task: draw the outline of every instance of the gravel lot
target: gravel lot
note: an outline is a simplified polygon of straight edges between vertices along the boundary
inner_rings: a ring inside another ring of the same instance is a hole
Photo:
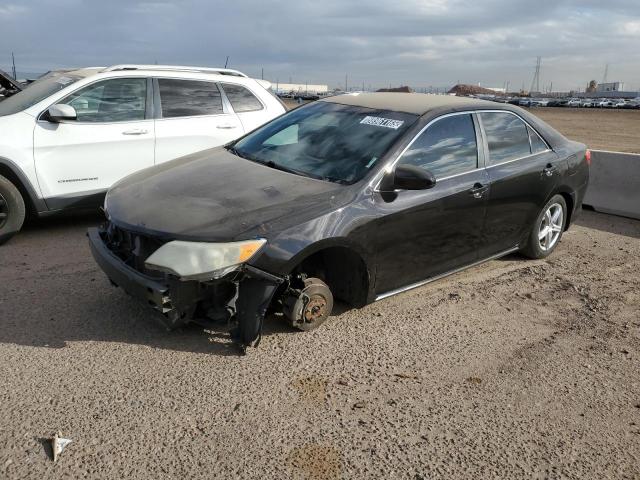
[[[640,222],[585,211],[550,259],[532,262],[513,255],[358,310],[344,311],[314,333],[297,333],[271,318],[261,345],[244,357],[236,356],[223,332],[204,332],[196,327],[169,334],[157,325],[151,312],[110,285],[90,256],[84,232],[98,217],[54,218],[34,224],[0,249],[0,402],[0,478],[208,478],[305,479],[362,478],[409,479],[464,478],[639,479],[640,467]],[[43,440],[58,431],[73,441],[56,464],[49,460]]]
[[[585,144],[590,148],[600,150],[606,150],[640,154],[640,110],[593,108],[541,107],[536,107],[527,110],[532,114],[537,115],[568,138]],[[299,106],[296,102],[290,99],[284,99],[285,105],[290,109]]]
[[[568,138],[584,143],[593,149],[608,150],[632,153],[640,153],[640,110],[630,110],[591,108],[542,107],[544,108],[530,108],[530,112],[538,116],[550,124]]]

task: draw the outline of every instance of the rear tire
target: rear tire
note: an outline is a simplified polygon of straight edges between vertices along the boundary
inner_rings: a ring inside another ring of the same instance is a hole
[[[567,215],[567,207],[565,199],[560,195],[554,195],[543,208],[535,221],[527,240],[527,245],[520,251],[526,256],[532,259],[540,259],[549,256],[555,249],[560,241],[566,225]]]
[[[26,210],[24,201],[21,194],[14,184],[4,177],[0,175],[0,245],[8,240],[20,230],[24,222]]]

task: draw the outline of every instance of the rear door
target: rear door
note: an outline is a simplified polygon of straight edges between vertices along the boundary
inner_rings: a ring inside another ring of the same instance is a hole
[[[256,94],[246,87],[238,84],[223,82],[221,85],[228,100],[233,110],[238,116],[246,132],[251,131],[262,125],[273,118],[273,116]]]
[[[120,77],[98,81],[80,89],[57,103],[72,105],[76,111],[77,119],[58,123],[47,121],[46,111],[36,123],[34,134],[34,158],[38,181],[49,208],[54,209],[89,205],[100,201],[100,195],[118,180],[136,171],[154,164],[154,126],[151,109],[150,80],[141,77],[129,78]]]
[[[445,116],[437,120],[418,136],[399,159],[397,165],[406,164],[417,166],[431,172],[436,178],[436,185],[431,189],[419,191],[399,191],[392,193],[375,192],[375,206],[380,216],[375,235],[377,258],[376,293],[380,295],[447,272],[472,263],[478,259],[478,250],[480,246],[488,192],[487,174],[483,167],[483,150],[478,148],[482,141],[474,114],[465,113]]]
[[[238,116],[232,112],[226,103],[217,84],[210,81],[163,78],[154,79],[157,106],[155,125],[156,134],[155,157],[156,163],[162,163],[195,152],[225,144],[243,134],[244,130]]]
[[[487,256],[512,248],[519,244],[532,226],[535,219],[567,170],[566,162],[553,152],[539,134],[516,114],[504,111],[496,112],[478,112],[486,141],[487,155],[487,164],[486,168],[491,184],[491,188],[487,208],[482,255]]]

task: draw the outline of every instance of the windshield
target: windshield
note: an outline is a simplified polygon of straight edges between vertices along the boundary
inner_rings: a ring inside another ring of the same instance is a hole
[[[55,72],[47,75],[30,84],[22,91],[0,102],[0,116],[11,115],[17,113],[26,109],[82,78],[82,77],[63,72]]]
[[[292,111],[258,129],[229,147],[230,151],[238,156],[297,174],[344,184],[352,184],[363,178],[394,143],[417,120],[417,116],[398,112],[384,111],[320,101]]]

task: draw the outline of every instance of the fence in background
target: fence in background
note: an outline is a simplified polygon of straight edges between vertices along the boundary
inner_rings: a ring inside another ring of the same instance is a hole
[[[640,219],[640,154],[634,154],[606,151],[592,150],[592,159],[589,185],[584,199],[583,204],[591,207],[600,212]]]

